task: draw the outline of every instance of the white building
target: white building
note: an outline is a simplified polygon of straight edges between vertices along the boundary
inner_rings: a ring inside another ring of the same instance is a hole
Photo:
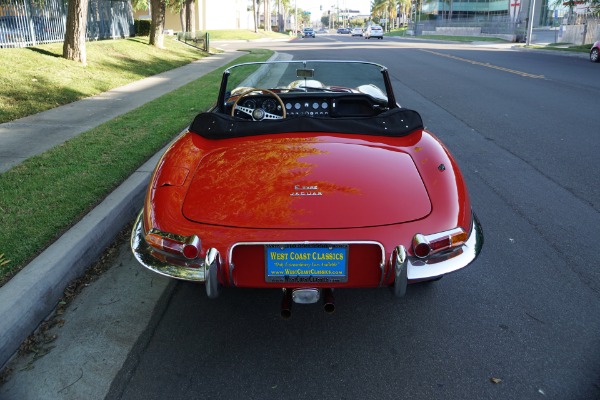
[[[196,0],[194,4],[195,8],[195,25],[194,30],[199,31],[229,29],[241,29],[254,30],[254,20],[251,5],[247,0]],[[182,31],[182,19],[180,15],[167,10],[164,29],[171,30],[175,32]],[[134,12],[134,19],[150,19],[150,12],[146,10]]]

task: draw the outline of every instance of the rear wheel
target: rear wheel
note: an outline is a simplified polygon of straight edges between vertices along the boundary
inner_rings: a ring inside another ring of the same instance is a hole
[[[595,48],[592,49],[590,53],[590,61],[593,62],[600,62],[600,58],[599,49],[595,47]]]

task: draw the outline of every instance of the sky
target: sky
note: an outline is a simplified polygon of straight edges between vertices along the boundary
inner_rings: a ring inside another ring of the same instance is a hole
[[[330,9],[339,7],[341,9],[346,8],[360,11],[360,14],[369,14],[371,0],[290,0],[292,7],[296,4],[298,8],[307,11],[311,11],[311,20],[319,19],[324,11]],[[320,6],[322,6],[322,11],[320,10]]]

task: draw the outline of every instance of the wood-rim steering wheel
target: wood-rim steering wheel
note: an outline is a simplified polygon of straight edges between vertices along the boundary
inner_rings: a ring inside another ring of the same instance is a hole
[[[235,116],[235,111],[237,110],[251,117],[253,121],[271,120],[286,119],[286,111],[285,106],[281,98],[271,90],[259,88],[251,88],[241,93],[233,105],[231,112],[231,116]],[[259,92],[270,95],[277,100],[281,107],[282,116],[270,113],[260,107],[254,108],[245,107],[237,104],[243,99],[254,92]]]

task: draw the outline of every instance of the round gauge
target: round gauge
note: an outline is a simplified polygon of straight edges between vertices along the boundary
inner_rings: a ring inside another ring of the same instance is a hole
[[[252,99],[247,99],[242,102],[242,106],[247,108],[254,109],[256,108],[256,102]]]
[[[301,104],[299,103],[295,103],[294,108],[295,106],[295,109],[299,110],[301,108]]]
[[[262,107],[263,109],[268,112],[272,112],[276,110],[277,108],[277,104],[275,100],[273,99],[267,99],[263,102]]]
[[[312,106],[313,109],[317,109],[319,108],[319,104],[316,102],[314,102]]]
[[[327,102],[323,102],[321,106],[323,109],[327,109],[328,108],[328,104]]]
[[[286,103],[285,106],[287,110],[293,109],[292,108],[292,104],[290,103]]]

